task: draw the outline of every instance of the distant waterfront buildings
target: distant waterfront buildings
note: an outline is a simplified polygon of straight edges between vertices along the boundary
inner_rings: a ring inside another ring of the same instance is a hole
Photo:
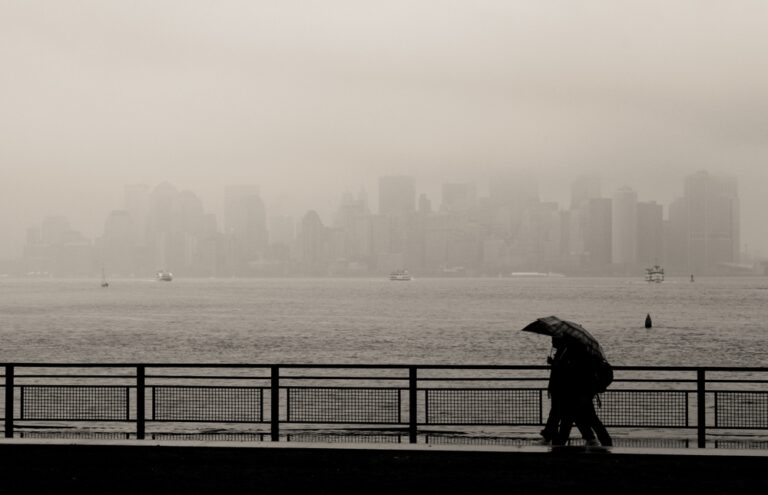
[[[647,266],[663,264],[668,274],[696,275],[744,273],[748,269],[739,263],[740,234],[738,188],[735,179],[698,172],[685,178],[681,196],[666,208],[657,202],[641,200],[631,187],[623,187],[604,198],[599,178],[592,176],[577,177],[572,186],[570,206],[564,210],[557,203],[540,201],[537,184],[526,175],[496,174],[488,184],[488,195],[480,195],[474,183],[443,183],[439,205],[416,190],[413,176],[389,176],[379,178],[378,212],[371,212],[366,191],[344,194],[329,224],[315,211],[308,211],[298,223],[291,216],[269,215],[257,185],[239,185],[226,187],[223,223],[205,210],[202,200],[191,191],[180,190],[170,184],[125,186],[125,207],[106,214],[102,236],[92,241],[72,229],[65,217],[46,217],[38,227],[29,229],[24,252],[24,272],[68,276],[91,276],[103,268],[109,276],[147,276],[159,269],[168,269],[178,276],[326,276],[384,275],[400,267],[422,276],[504,276],[514,272],[556,272],[578,275],[642,275]]]

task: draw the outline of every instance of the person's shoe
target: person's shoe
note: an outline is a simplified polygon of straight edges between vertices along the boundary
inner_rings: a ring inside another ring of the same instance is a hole
[[[552,441],[554,435],[549,431],[546,429],[540,430],[540,434],[544,440],[548,442]]]

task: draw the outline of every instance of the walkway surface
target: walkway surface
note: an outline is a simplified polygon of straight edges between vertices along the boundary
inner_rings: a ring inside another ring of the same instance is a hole
[[[441,447],[426,445],[402,445],[392,446],[246,443],[122,441],[61,441],[0,440],[0,493],[157,494],[196,494],[303,493],[307,494],[370,493],[480,494],[487,493],[504,493],[525,495],[557,493],[681,495],[687,493],[724,494],[765,493],[768,488],[768,452],[709,449],[589,449],[581,447]]]

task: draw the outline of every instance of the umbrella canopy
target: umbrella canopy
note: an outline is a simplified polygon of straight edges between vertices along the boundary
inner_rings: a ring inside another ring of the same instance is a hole
[[[595,356],[605,359],[605,356],[599,343],[590,333],[579,324],[552,316],[539,318],[522,329],[524,331],[565,339],[583,346],[587,352]]]

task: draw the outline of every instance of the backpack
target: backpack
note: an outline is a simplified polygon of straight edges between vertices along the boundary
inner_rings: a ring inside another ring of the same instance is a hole
[[[593,386],[595,393],[601,393],[605,392],[609,385],[613,382],[614,376],[612,365],[606,359],[596,359],[593,368]]]

